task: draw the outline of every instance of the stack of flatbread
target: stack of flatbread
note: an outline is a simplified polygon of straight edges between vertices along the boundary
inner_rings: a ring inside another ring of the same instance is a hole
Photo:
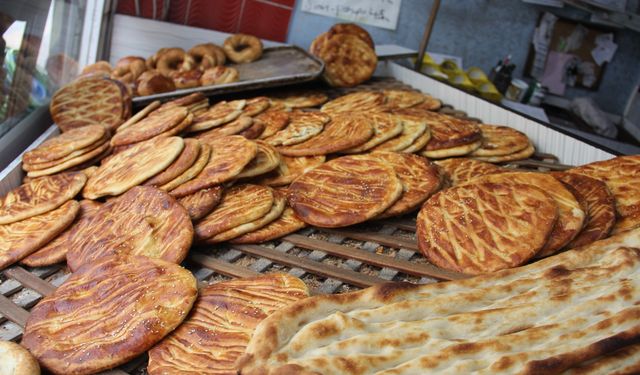
[[[98,162],[111,152],[109,142],[109,131],[101,125],[90,125],[73,129],[43,142],[40,146],[23,154],[22,167],[30,178],[54,174],[71,170],[79,170]]]
[[[482,135],[481,146],[468,155],[479,160],[495,163],[525,159],[534,154],[535,150],[532,143],[525,134],[507,126],[501,126],[481,124],[479,125]]]
[[[58,127],[64,132],[89,125],[101,125],[112,131],[116,129],[131,116],[131,94],[125,85],[118,81],[105,78],[88,77],[74,81],[61,88],[53,95],[50,105],[51,116]]]
[[[71,225],[79,211],[79,203],[73,199],[82,189],[87,179],[83,172],[71,172],[37,178],[12,190],[5,196],[0,199],[0,270],[35,252],[47,244]]]
[[[259,324],[238,364],[240,374],[346,374],[487,373],[549,374],[576,373],[637,373],[638,351],[636,344],[640,338],[640,253],[636,247],[640,241],[640,230],[636,229],[544,260],[528,266],[465,280],[426,285],[394,283],[380,285],[353,293],[310,297],[277,311]]]

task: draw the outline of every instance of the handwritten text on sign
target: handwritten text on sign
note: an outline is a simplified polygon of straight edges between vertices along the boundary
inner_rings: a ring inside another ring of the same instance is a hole
[[[308,12],[321,15],[334,17],[375,26],[395,30],[399,14],[401,4],[401,0],[303,0],[301,6],[302,10]]]

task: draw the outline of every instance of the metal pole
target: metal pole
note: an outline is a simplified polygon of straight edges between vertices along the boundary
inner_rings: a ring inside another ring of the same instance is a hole
[[[431,10],[428,22],[425,28],[423,36],[420,45],[418,56],[415,65],[414,69],[419,72],[422,66],[422,61],[424,57],[431,34],[439,8],[440,4],[440,0],[434,0]]]

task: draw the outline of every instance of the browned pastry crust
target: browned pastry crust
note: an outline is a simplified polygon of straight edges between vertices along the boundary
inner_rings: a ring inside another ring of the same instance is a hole
[[[250,163],[246,165],[242,172],[238,174],[237,178],[249,178],[265,174],[277,168],[281,162],[281,156],[275,148],[263,141],[256,141],[257,147],[258,147],[256,156],[254,158]]]
[[[25,152],[22,159],[24,163],[33,164],[37,164],[57,161],[70,155],[77,151],[85,149],[99,141],[103,140],[107,133],[105,128],[101,125],[90,125],[80,128],[74,129],[52,138],[44,142],[34,149]]]
[[[394,114],[390,115],[396,121],[401,123],[401,132],[397,135],[371,148],[369,151],[383,151],[402,152],[413,145],[415,143],[421,140],[421,137],[426,136],[428,137],[427,141],[431,138],[431,134],[426,122],[418,118]]]
[[[181,89],[192,88],[200,86],[200,80],[203,74],[203,72],[197,69],[191,69],[193,70],[181,71],[173,71],[169,73],[169,76],[173,81],[177,89]]]
[[[225,124],[216,127],[205,131],[194,134],[193,136],[203,142],[207,142],[209,140],[213,140],[222,137],[234,135],[238,135],[242,132],[251,128],[254,122],[251,117],[244,116],[240,116],[234,120]]]
[[[366,142],[359,146],[341,151],[344,153],[360,153],[371,149],[399,135],[404,131],[403,122],[396,116],[391,115],[387,113],[376,113],[367,117],[371,123],[375,134]]]
[[[372,218],[380,214],[398,200],[402,194],[402,183],[392,168],[383,163],[376,160],[365,160],[350,156],[345,156],[330,161],[312,170],[297,178],[289,187],[289,203],[299,218],[309,224],[321,227],[341,227],[356,224]]]
[[[4,341],[0,341],[0,362],[3,366],[3,371],[6,370],[5,374],[10,375],[41,375],[40,367],[37,360],[33,356],[26,348],[16,343],[9,341]]]
[[[195,193],[178,199],[178,201],[187,211],[192,221],[196,221],[201,219],[205,216],[212,212],[219,203],[222,197],[222,186],[210,187],[212,188],[203,189]]]
[[[23,170],[28,172],[41,170],[51,168],[59,165],[64,164],[71,160],[75,160],[79,157],[87,154],[91,152],[108,144],[109,136],[105,133],[102,138],[101,138],[89,145],[81,149],[78,149],[61,158],[49,161],[36,163],[30,163],[23,160],[22,165]],[[73,129],[76,130],[81,130],[88,127],[82,127],[84,128]],[[68,132],[62,134],[68,134]]]
[[[425,99],[423,102],[412,107],[413,108],[422,110],[435,111],[439,110],[442,106],[443,105],[442,101],[431,96],[427,94],[423,94],[423,95]]]
[[[284,128],[288,125],[290,121],[290,117],[288,113],[284,111],[280,110],[274,110],[270,109],[256,116],[254,119],[264,124],[265,128],[259,137],[261,139],[265,139],[273,135]]]
[[[181,174],[174,179],[159,187],[161,189],[165,191],[170,191],[174,189],[184,183],[196,177],[204,168],[207,164],[209,160],[211,152],[211,147],[207,144],[201,144],[200,152],[194,164]]]
[[[51,211],[20,221],[9,224],[0,225],[0,270],[18,261],[41,248],[65,230],[73,221],[79,210],[79,205],[77,201],[72,200]]]
[[[321,109],[324,112],[331,114],[342,112],[354,112],[354,111],[371,113],[372,112],[379,112],[385,110],[385,97],[382,93],[373,91],[359,91],[341,96],[330,101],[324,104]]]
[[[373,74],[377,65],[377,57],[374,49],[359,37],[351,34],[333,34],[325,33],[320,36],[322,42],[312,44],[311,49],[311,53],[322,59],[325,63],[325,71],[323,76],[328,83],[335,87],[352,87],[368,80]]]
[[[206,69],[200,79],[201,84],[202,86],[217,85],[231,83],[235,82],[239,80],[239,74],[238,70],[232,67],[222,66],[217,66],[212,68]]]
[[[67,262],[70,269],[74,271],[84,264],[92,262],[99,258],[115,254],[144,255],[149,257],[163,259],[169,262],[180,263],[185,257],[191,245],[193,237],[193,226],[185,209],[173,198],[166,193],[153,187],[136,186],[120,197],[107,201],[90,219],[80,222],[75,226],[68,242]]]
[[[34,179],[12,190],[6,195],[0,199],[0,225],[16,222],[38,215],[48,212],[62,205],[76,196],[83,187],[88,178],[80,171],[61,174]]]
[[[56,374],[82,374],[97,373],[123,364],[148,350],[176,327],[185,319],[197,296],[196,280],[191,273],[178,265],[161,260],[141,256],[113,257],[101,258],[77,270],[56,291],[39,302],[32,310],[26,325],[22,342],[46,369]]]
[[[422,103],[426,100],[427,97],[428,96],[418,91],[406,90],[390,89],[392,90],[383,90],[382,92],[385,97],[385,105],[388,110],[393,110],[414,107]]]
[[[248,279],[236,279],[213,284],[202,288],[189,317],[181,326],[149,352],[149,360],[148,371],[150,375],[174,373],[204,375],[235,374],[237,370],[234,364],[236,359],[241,355],[253,332],[258,323],[277,310],[308,296],[309,292],[306,286],[301,280],[286,274],[270,274]]]
[[[251,126],[235,134],[239,135],[252,140],[258,139],[264,131],[266,127],[265,123],[255,118],[252,118],[252,122]]]
[[[235,63],[246,63],[254,61],[258,59],[262,56],[263,46],[261,40],[252,35],[242,34],[237,34],[227,38],[223,45],[224,52],[229,59]]]
[[[316,91],[310,91],[295,90],[291,91],[287,91],[276,94],[271,97],[272,102],[276,103],[285,107],[294,109],[297,108],[308,108],[320,106],[328,101],[328,96],[322,92]]]
[[[98,202],[87,200],[81,200],[79,207],[79,212],[76,217],[74,222],[52,241],[37,251],[22,259],[20,263],[32,267],[38,267],[47,266],[66,261],[66,255],[68,248],[68,241],[73,232],[72,229],[76,224],[82,220],[89,220],[97,211],[102,206]]]
[[[158,52],[157,55],[155,68],[164,76],[170,76],[171,73],[175,71],[188,71],[195,68],[195,64],[193,58],[189,55],[181,48],[174,47],[172,48],[168,48]]]
[[[194,46],[186,52],[193,58],[196,69],[203,71],[206,69],[225,64],[226,58],[224,51],[222,48],[212,43],[202,43]]]
[[[167,92],[174,91],[176,88],[174,81],[170,78],[163,75],[158,71],[154,70],[150,70],[143,73],[137,80],[137,84],[136,88],[138,96],[145,96]]]
[[[293,181],[299,176],[321,165],[325,162],[326,158],[323,154],[322,156],[302,157],[295,157],[281,156],[281,161],[275,170],[261,177],[258,181],[259,184],[269,186],[282,186],[290,184]]]
[[[108,75],[112,72],[112,68],[108,61],[98,61],[95,63],[91,64],[84,67],[81,72],[81,76],[87,76],[97,74],[104,74]]]
[[[294,111],[289,114],[289,124],[281,130],[277,132],[273,135],[265,139],[266,142],[274,146],[282,146],[292,145],[303,142],[320,133],[324,127],[332,118],[325,113],[318,111],[312,112]]]
[[[246,100],[236,100],[231,102],[223,101],[219,102],[212,106],[205,112],[195,117],[192,125],[188,129],[189,132],[193,132],[205,130],[225,124],[236,119],[242,115],[242,110],[246,104]]]
[[[488,156],[484,157],[478,156],[474,157],[474,159],[494,163],[500,163],[519,160],[527,159],[535,153],[535,148],[530,141],[527,147],[517,152],[511,154],[500,156]]]
[[[363,28],[353,23],[340,23],[332,25],[328,32],[329,35],[336,34],[348,34],[356,36],[362,40],[366,43],[372,48],[374,48],[374,43],[369,33]]]
[[[163,171],[144,182],[144,185],[156,186],[157,187],[166,184],[181,175],[195,163],[200,153],[201,146],[199,141],[195,139],[184,139],[184,148],[177,159]]]
[[[59,164],[54,164],[52,163],[50,167],[42,169],[34,169],[28,171],[27,176],[31,178],[35,178],[43,176],[50,176],[62,172],[79,171],[95,164],[111,153],[111,148],[109,142],[106,141],[97,147],[82,154],[63,161],[61,160]]]
[[[232,239],[230,242],[236,244],[252,244],[265,242],[282,237],[305,227],[306,223],[298,218],[295,214],[292,208],[287,206],[284,210],[279,218],[265,226],[261,228]]]
[[[558,217],[558,208],[553,199],[539,188],[527,184],[479,182],[451,188],[437,193],[426,202],[419,213],[417,221],[417,237],[420,250],[433,264],[449,270],[471,274],[487,273],[524,264],[543,248],[551,233]]]
[[[183,107],[176,106],[176,107],[159,111],[155,111],[145,118],[140,121],[117,132],[110,141],[112,146],[121,146],[141,142],[152,138],[179,125],[189,115],[189,111]]]
[[[465,183],[474,178],[488,174],[503,172],[505,170],[490,163],[468,158],[451,158],[435,161],[438,166],[443,169],[448,185],[455,186]]]
[[[503,126],[480,124],[479,127],[482,133],[482,145],[476,150],[471,153],[470,156],[480,156],[484,157],[491,156],[503,156],[515,153],[528,147],[530,143],[529,139],[525,134],[507,126]]]
[[[243,109],[243,115],[253,117],[267,110],[271,106],[269,98],[264,96],[255,97],[247,100],[246,105]]]
[[[589,244],[593,242],[607,237],[611,231],[615,223],[616,218],[615,209],[615,200],[613,196],[609,191],[605,183],[599,180],[583,175],[561,172],[553,172],[552,175],[566,185],[581,204],[586,213],[586,217],[584,226],[580,232],[565,248],[573,248]]]

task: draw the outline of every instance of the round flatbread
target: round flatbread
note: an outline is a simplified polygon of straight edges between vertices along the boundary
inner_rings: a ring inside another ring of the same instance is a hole
[[[51,211],[67,202],[77,195],[86,183],[87,178],[82,172],[71,172],[67,173],[44,177],[34,179],[12,190],[0,200],[0,225],[13,223]]]
[[[525,134],[507,126],[501,126],[481,124],[479,126],[482,133],[482,145],[476,150],[471,153],[470,156],[503,156],[515,153],[528,147],[530,143],[529,139]]]
[[[428,126],[425,131],[417,138],[415,139],[411,145],[404,149],[400,150],[400,152],[405,153],[415,153],[420,151],[425,148],[425,147],[431,139],[431,132]]]
[[[289,113],[279,110],[268,110],[256,116],[254,119],[263,123],[265,127],[263,131],[258,138],[263,139],[269,138],[274,135],[279,131],[286,127],[290,123],[290,118]]]
[[[173,198],[165,192],[154,187],[136,186],[121,196],[107,202],[88,220],[80,222],[75,226],[68,242],[67,262],[70,269],[74,271],[84,264],[92,262],[99,258],[115,254],[143,255],[179,264],[185,257],[191,245],[193,237],[193,226],[186,210]]]
[[[313,112],[308,112],[297,111],[289,113],[289,124],[283,129],[277,132],[272,136],[263,140],[273,146],[286,146],[301,143],[315,136],[321,132],[326,124],[331,121],[331,117],[324,113],[319,111]]]
[[[585,175],[603,181],[615,198],[616,210],[618,219],[612,231],[613,234],[629,230],[640,226],[640,156],[635,155],[631,156],[622,156],[607,160],[592,163],[571,169],[567,172]]]
[[[249,139],[253,140],[254,139],[258,139],[260,136],[264,131],[266,127],[266,125],[261,121],[255,118],[253,118],[252,125],[248,128],[238,133],[237,134]]]
[[[332,119],[324,128],[322,132],[306,141],[292,145],[279,147],[278,150],[281,154],[288,156],[314,156],[330,154],[362,145],[373,136],[373,129],[366,117],[359,115],[335,114]]]
[[[322,156],[302,157],[295,157],[281,156],[281,161],[275,170],[261,177],[258,181],[259,184],[269,186],[283,186],[289,184],[299,176],[321,165],[325,162],[326,158],[323,154]]]
[[[425,94],[423,94],[424,98],[423,102],[412,107],[413,108],[421,110],[433,111],[437,111],[442,108],[443,102],[440,100],[432,97],[432,96]]]
[[[286,274],[270,274],[247,279],[237,279],[221,282],[203,287],[187,320],[159,344],[149,351],[149,362],[147,370],[150,375],[173,374],[201,375],[206,374],[236,374],[235,360],[242,355],[256,326],[273,312],[309,295],[307,287],[301,280]]]
[[[230,240],[231,243],[238,244],[252,244],[265,242],[282,237],[305,227],[306,223],[298,218],[291,207],[286,207],[279,218],[259,229],[252,231]]]
[[[40,301],[32,310],[25,327],[22,343],[38,360],[43,367],[56,374],[90,374],[113,368],[143,354],[179,325],[185,319],[197,296],[197,281],[189,271],[175,264],[161,260],[140,256],[117,257],[113,256],[99,259],[77,270],[54,292]]]
[[[328,96],[322,92],[314,91],[289,91],[272,96],[271,100],[276,103],[279,103],[289,108],[310,108],[319,106],[327,102]]]
[[[246,104],[246,100],[236,100],[230,102],[222,101],[212,106],[205,112],[195,117],[192,124],[187,130],[189,132],[195,132],[210,129],[225,124],[234,120],[242,115],[242,110]]]
[[[489,273],[523,264],[533,257],[547,242],[558,216],[558,209],[554,200],[541,189],[531,185],[511,182],[507,183],[479,182],[458,186],[436,193],[424,204],[417,218],[417,237],[420,250],[430,262],[442,268],[469,274]]]
[[[338,24],[334,24],[329,30],[328,34],[338,33],[355,35],[365,42],[372,48],[374,48],[374,43],[369,33],[363,28],[353,23],[340,23]]]
[[[430,143],[419,153],[422,155],[434,159],[439,159],[460,156],[464,156],[469,154],[480,147],[483,141],[479,140],[478,141],[471,143],[454,147],[435,150],[428,150],[428,146]],[[479,157],[478,160],[482,160]]]
[[[207,164],[201,172],[193,179],[171,190],[171,195],[177,197],[181,197],[192,194],[199,190],[215,186],[234,179],[257,154],[257,143],[248,140],[241,136],[230,136],[222,137],[206,141],[212,150]]]
[[[195,226],[196,237],[200,240],[205,240],[244,224],[257,220],[266,215],[272,208],[274,201],[274,193],[272,189],[264,186],[248,184],[236,185],[226,190],[220,203],[211,213],[198,222]]]
[[[330,161],[306,173],[298,178],[289,186],[289,203],[299,218],[309,224],[320,227],[343,227],[359,223],[375,217],[383,212],[400,198],[402,194],[403,187],[393,168],[379,161],[370,159],[360,159],[354,156],[345,156]]]
[[[269,98],[262,96],[246,100],[246,104],[242,110],[244,116],[253,117],[267,110],[271,106]]]
[[[444,170],[448,185],[455,186],[465,183],[474,178],[485,175],[495,173],[500,173],[504,171],[504,169],[493,164],[468,158],[450,158],[448,159],[434,161],[438,166]]]
[[[615,200],[604,182],[584,175],[569,173],[555,172],[551,174],[564,184],[572,189],[571,191],[585,209],[586,213],[586,218],[584,226],[580,233],[565,247],[569,249],[589,244],[593,242],[607,237],[611,231],[615,223]]]
[[[321,108],[321,110],[331,115],[336,113],[347,112],[378,112],[384,110],[385,98],[382,93],[373,91],[360,91],[341,96],[326,103]]]
[[[325,68],[323,76],[330,85],[336,87],[352,87],[368,80],[373,74],[377,66],[377,56],[374,49],[357,36],[343,33],[329,35],[312,53],[321,59],[325,62]]]
[[[422,136],[425,132],[429,131],[425,122],[415,118],[399,115],[391,115],[402,123],[402,130],[400,134],[370,149],[369,151],[390,151],[399,152],[408,148]]]
[[[46,245],[35,252],[22,259],[20,263],[32,267],[38,267],[47,266],[66,261],[66,255],[68,248],[68,241],[73,232],[73,227],[82,220],[87,220],[93,216],[102,205],[98,202],[87,200],[81,200],[79,206],[79,211],[73,223],[69,226],[59,235],[53,240]]]
[[[167,138],[154,138],[150,140],[138,143],[127,149],[111,157],[98,168],[94,175],[89,178],[82,193],[85,198],[94,199],[109,195],[119,195],[133,187],[140,184],[164,170],[176,160],[184,148],[183,138],[175,137]]]
[[[191,112],[190,111],[186,118],[176,126],[171,128],[168,130],[158,135],[157,137],[169,137],[181,134],[188,128],[193,121],[193,119],[195,115]]]
[[[365,155],[359,156],[365,159],[370,158],[377,160],[393,168],[396,174],[400,178],[403,188],[403,192],[401,197],[397,201],[378,216],[378,218],[384,218],[402,215],[412,211],[419,207],[426,199],[440,189],[442,182],[442,177],[437,167],[429,162],[429,160],[421,156],[403,153],[385,152],[376,152]]]
[[[558,180],[547,174],[528,172],[509,172],[505,173],[490,174],[470,181],[468,184],[473,184],[483,182],[488,182],[498,184],[514,183],[523,184],[529,184],[541,189],[555,200],[559,210],[559,216],[556,224],[552,231],[548,241],[542,249],[541,248],[536,257],[542,257],[554,254],[568,244],[582,229],[585,219],[585,214],[580,204],[569,190],[561,183]]]
[[[375,113],[368,118],[371,123],[374,133],[374,135],[365,143],[359,146],[342,151],[344,153],[361,153],[371,149],[401,134],[404,128],[401,119],[395,116],[385,113]]]
[[[166,191],[170,191],[184,183],[193,179],[204,169],[208,162],[210,157],[211,151],[211,147],[207,144],[200,144],[200,151],[198,157],[192,166],[190,167],[183,173],[167,183],[161,186],[160,185],[160,189]]]
[[[69,170],[77,170],[88,164],[93,164],[110,154],[111,150],[110,143],[105,141],[98,147],[88,152],[47,168],[28,171],[27,175],[30,177],[36,177],[49,176],[61,172]]]
[[[187,116],[189,112],[186,108],[177,106],[165,110],[152,112],[150,115],[138,122],[122,130],[117,131],[111,140],[111,146],[121,146],[136,143],[150,139],[163,133],[179,125]]]
[[[73,221],[79,210],[79,205],[77,201],[72,200],[51,211],[20,221],[9,224],[0,225],[0,270],[18,261],[41,248],[52,240],[65,230]]]
[[[237,178],[246,178],[258,176],[269,172],[275,169],[280,165],[281,157],[278,151],[273,147],[263,141],[256,141],[257,147],[257,153],[255,157],[237,176]]]
[[[23,163],[32,164],[37,164],[56,161],[62,159],[75,152],[83,150],[103,139],[107,136],[106,128],[101,125],[91,125],[80,128],[71,130],[58,136],[52,138],[44,142],[36,148],[25,152],[23,156]]]
[[[170,165],[166,169],[145,182],[144,185],[157,186],[161,186],[178,177],[188,169],[195,163],[200,153],[201,143],[195,139],[184,139],[184,148],[178,158]]]
[[[511,154],[500,156],[488,156],[484,157],[478,156],[474,157],[475,159],[488,162],[494,163],[498,163],[507,162],[526,159],[530,157],[535,153],[535,148],[531,142],[527,147],[520,151]]]
[[[95,142],[84,148],[76,150],[61,158],[50,161],[43,162],[39,163],[30,163],[23,160],[22,165],[23,170],[28,171],[35,171],[50,168],[64,163],[70,160],[86,154],[102,146],[106,143],[108,143],[108,137],[105,133],[105,136]],[[77,128],[81,130],[85,128]]]
[[[0,341],[0,363],[2,363],[2,367],[0,367],[3,375],[41,375],[40,367],[36,359],[25,347],[13,342],[12,341]]]
[[[233,121],[218,127],[193,135],[196,138],[204,142],[218,138],[222,137],[227,136],[235,135],[251,127],[253,123],[253,118],[245,116],[241,116]]]
[[[402,90],[383,90],[382,92],[385,97],[385,107],[391,110],[407,108],[416,106],[425,101],[426,97],[425,95],[418,91]]]
[[[220,202],[221,201],[223,188],[219,186],[214,187],[201,190],[195,193],[178,199],[178,201],[187,211],[192,221],[196,221],[211,213]]]

